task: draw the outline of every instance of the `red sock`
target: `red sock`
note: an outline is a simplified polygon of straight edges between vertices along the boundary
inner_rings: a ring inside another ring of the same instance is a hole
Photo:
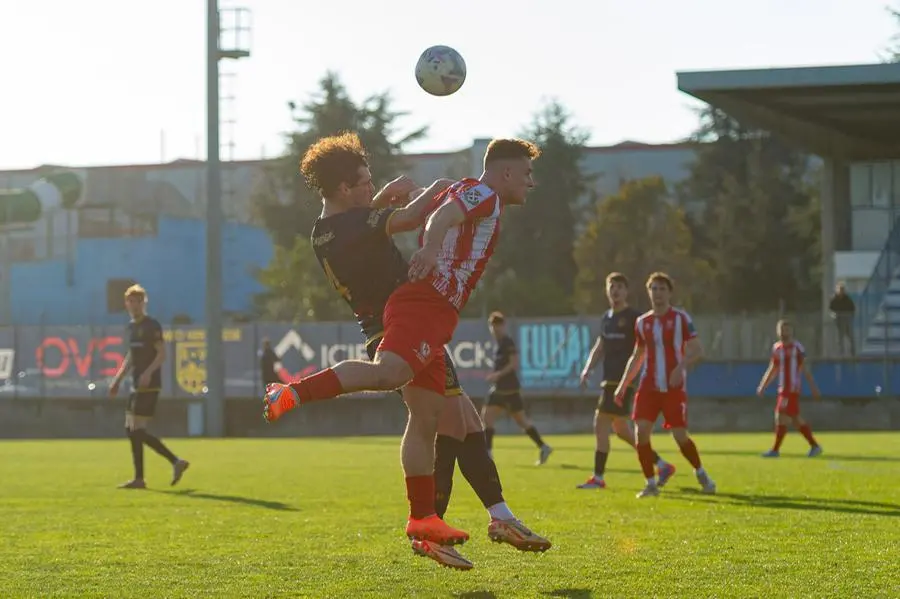
[[[649,479],[654,477],[654,469],[655,463],[654,456],[655,454],[650,444],[642,444],[638,443],[636,446],[638,456],[645,478]]]
[[[783,425],[777,425],[775,429],[775,442],[773,446],[774,451],[779,451],[783,441],[787,433],[787,426]]]
[[[680,443],[679,446],[681,452],[694,469],[698,469],[701,468],[701,462],[698,451],[692,439],[688,438],[684,443]]]
[[[298,394],[300,404],[330,399],[342,394],[344,391],[339,379],[333,369],[329,368],[302,379],[298,382],[289,384]]]
[[[433,475],[426,475],[422,476],[416,476],[406,477],[407,495],[410,506],[410,518],[415,519],[421,519],[436,513],[435,506],[435,483]]]
[[[808,424],[803,424],[805,425],[800,426],[798,430],[804,437],[807,440],[811,447],[816,447],[818,444],[815,439],[812,433],[811,428]]]

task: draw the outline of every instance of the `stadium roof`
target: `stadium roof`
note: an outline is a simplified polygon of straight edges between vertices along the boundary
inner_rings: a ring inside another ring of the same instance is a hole
[[[821,156],[857,160],[900,158],[900,64],[857,65],[744,70],[679,72],[677,76],[680,90],[728,113],[742,122],[778,133],[794,143]]]

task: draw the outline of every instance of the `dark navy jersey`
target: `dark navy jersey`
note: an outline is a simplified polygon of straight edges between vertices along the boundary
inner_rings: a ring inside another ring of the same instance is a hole
[[[616,384],[621,380],[635,344],[635,323],[642,313],[634,308],[627,307],[615,313],[611,308],[602,316],[600,336],[603,343],[603,378],[604,384]]]
[[[510,336],[505,335],[497,341],[494,356],[494,372],[498,372],[507,367],[512,359],[518,352],[514,341]],[[516,370],[512,370],[503,376],[494,383],[495,390],[501,392],[514,392],[519,390],[520,384]]]
[[[408,264],[394,243],[387,229],[391,217],[395,211],[390,208],[378,208],[360,207],[317,220],[310,235],[315,254],[323,270],[331,283],[353,310],[365,335],[370,339],[383,332],[383,312],[388,299],[395,289],[408,281]]]
[[[156,344],[163,341],[163,331],[159,322],[148,316],[144,316],[129,323],[129,349],[134,388],[139,389],[138,382],[141,376],[157,357]],[[149,386],[140,390],[159,390],[161,386],[161,368],[157,368],[152,374]]]

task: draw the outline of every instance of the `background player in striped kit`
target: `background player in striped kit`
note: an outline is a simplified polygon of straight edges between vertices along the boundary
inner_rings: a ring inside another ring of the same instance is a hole
[[[779,340],[773,346],[769,365],[756,391],[760,398],[777,374],[778,378],[778,393],[775,414],[775,441],[772,449],[764,453],[762,457],[780,457],[780,447],[787,432],[787,423],[790,422],[804,437],[811,446],[807,457],[816,457],[822,453],[822,449],[815,439],[808,423],[800,416],[799,401],[802,386],[801,373],[806,377],[813,397],[820,400],[820,393],[806,361],[805,349],[801,343],[794,338],[793,327],[789,320],[778,320],[776,330]]]
[[[647,486],[638,494],[639,498],[659,495],[659,489],[654,473],[654,454],[651,444],[653,426],[661,412],[664,418],[664,428],[669,429],[681,452],[694,469],[698,481],[704,493],[716,493],[716,486],[703,467],[696,446],[687,431],[687,396],[685,388],[687,370],[702,358],[702,347],[691,319],[686,311],[672,307],[671,300],[674,284],[666,273],[656,272],[649,276],[646,286],[653,308],[638,319],[635,329],[635,347],[616,392],[616,403],[622,405],[629,385],[646,359],[647,365],[636,394],[632,416],[636,426],[637,452]]]

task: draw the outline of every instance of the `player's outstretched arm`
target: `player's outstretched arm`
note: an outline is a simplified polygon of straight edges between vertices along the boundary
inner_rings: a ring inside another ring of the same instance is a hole
[[[418,229],[424,222],[428,208],[437,196],[454,183],[449,179],[439,179],[420,192],[415,199],[406,206],[395,211],[391,216],[387,226],[387,231],[389,235]]]
[[[437,257],[447,233],[454,227],[463,223],[466,218],[466,214],[457,202],[444,202],[428,219],[425,228],[422,247],[414,253],[410,260],[409,276],[411,281],[423,280],[433,270],[437,262]]]
[[[373,198],[370,204],[371,208],[381,208],[388,207],[396,197],[406,198],[409,194],[418,189],[418,185],[410,178],[406,176],[400,176],[386,184]]]

